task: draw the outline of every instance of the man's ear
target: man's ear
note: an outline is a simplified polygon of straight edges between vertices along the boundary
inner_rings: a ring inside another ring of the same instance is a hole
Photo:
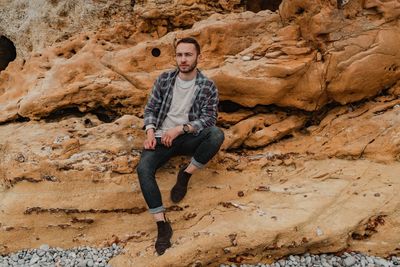
[[[197,56],[197,60],[200,61],[202,60],[202,54],[200,54]]]

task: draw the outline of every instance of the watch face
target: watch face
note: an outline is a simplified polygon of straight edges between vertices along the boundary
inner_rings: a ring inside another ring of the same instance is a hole
[[[186,133],[190,132],[189,131],[189,126],[186,124],[184,124],[183,127],[183,131]]]

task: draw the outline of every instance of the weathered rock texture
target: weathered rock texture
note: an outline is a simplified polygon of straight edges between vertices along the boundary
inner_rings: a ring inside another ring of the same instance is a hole
[[[26,57],[31,52],[39,52],[50,45],[67,40],[71,37],[82,32],[101,30],[125,25],[130,29],[121,36],[130,42],[136,43],[147,37],[158,38],[173,30],[189,28],[197,21],[204,19],[214,13],[225,13],[234,11],[239,12],[244,10],[245,6],[240,0],[223,0],[215,1],[193,0],[189,1],[169,0],[133,0],[111,1],[97,0],[85,1],[73,0],[69,1],[47,0],[24,1],[20,0],[1,0],[0,4],[3,8],[0,14],[0,33],[18,44],[17,48],[20,55]]]
[[[14,41],[20,55],[0,75],[0,252],[5,253],[46,243],[55,246],[102,245],[114,242],[125,244],[126,253],[112,260],[115,266],[161,266],[222,263],[267,261],[292,253],[356,250],[383,256],[399,253],[400,224],[398,183],[400,144],[399,132],[400,56],[399,5],[397,1],[319,1],[283,0],[278,11],[244,12],[247,6],[260,5],[261,1],[194,1],[97,1],[81,2],[37,1],[36,5],[19,1],[1,1],[1,6],[9,6],[0,18],[13,22],[7,29],[0,28],[0,32]],[[174,228],[173,247],[162,257],[154,257],[155,228],[140,192],[135,171],[143,141],[142,112],[153,81],[164,70],[174,68],[173,42],[184,36],[196,36],[202,47],[201,69],[218,84],[221,102],[218,124],[224,129],[226,138],[222,150],[203,172],[194,175],[189,193],[182,204],[174,205],[167,199],[179,166],[186,158],[176,158],[159,172],[159,184]]]

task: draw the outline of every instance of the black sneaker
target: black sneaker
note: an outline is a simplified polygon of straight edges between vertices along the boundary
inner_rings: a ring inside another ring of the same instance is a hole
[[[187,167],[187,165],[183,166],[178,173],[177,177],[177,181],[173,188],[171,190],[170,197],[173,202],[176,203],[180,202],[185,196],[187,192],[188,183],[191,176],[191,174],[184,171]]]
[[[157,239],[155,243],[155,248],[158,255],[163,255],[167,249],[171,247],[171,243],[170,240],[172,236],[173,232],[169,222],[167,221],[158,221],[157,224],[158,232]]]

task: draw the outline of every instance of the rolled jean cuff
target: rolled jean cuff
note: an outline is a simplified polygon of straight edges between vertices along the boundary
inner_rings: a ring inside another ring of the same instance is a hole
[[[203,164],[197,161],[193,158],[191,160],[191,164],[192,164],[198,168],[201,169],[206,165],[204,164]]]
[[[165,210],[166,209],[162,206],[158,207],[149,209],[149,212],[152,214],[161,213],[159,212],[164,212]]]

